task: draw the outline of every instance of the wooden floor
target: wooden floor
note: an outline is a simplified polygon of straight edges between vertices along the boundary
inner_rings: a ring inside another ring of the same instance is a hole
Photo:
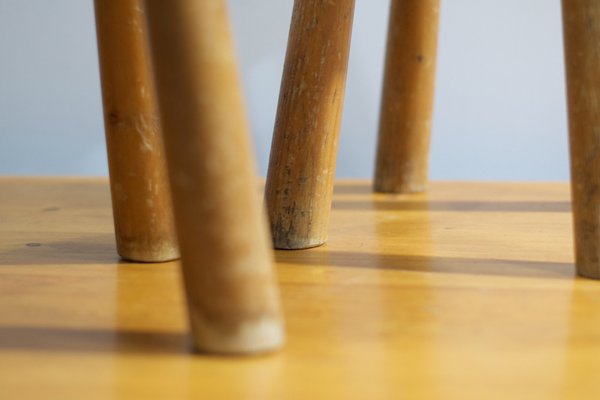
[[[470,399],[597,399],[600,394],[600,283],[574,277],[569,194],[567,184],[435,183],[427,195],[396,196],[372,195],[367,182],[337,182],[329,243],[319,249],[277,252],[278,271],[287,321],[288,344],[280,353],[252,358],[216,357],[189,353],[178,263],[138,264],[121,262],[115,254],[108,186],[106,180],[5,178],[0,181],[0,399]]]

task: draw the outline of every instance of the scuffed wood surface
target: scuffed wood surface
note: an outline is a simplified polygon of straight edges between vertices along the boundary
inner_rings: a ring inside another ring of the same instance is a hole
[[[269,164],[265,196],[275,248],[286,249],[297,249],[313,247],[326,243],[333,181],[335,170],[339,133],[345,88],[354,6],[354,0],[295,0]]]
[[[166,171],[159,118],[147,44],[145,15],[142,9],[142,0],[95,0],[95,7],[105,126],[114,213],[114,221],[119,254],[124,258],[137,261],[158,262],[175,259],[179,257]]]
[[[406,193],[425,191],[427,186],[429,151],[434,95],[440,0],[392,0],[388,31],[386,60],[385,67],[374,184],[376,192]]]
[[[600,2],[588,0],[562,0],[566,65],[571,166],[573,205],[578,274],[591,278],[600,279]]]
[[[225,0],[183,0],[179,1],[147,0],[147,9],[153,55],[177,229],[182,256],[182,266],[194,343],[197,350],[220,353],[253,353],[277,349],[285,340],[267,225],[260,200],[256,195],[254,160],[251,156],[251,147]]]

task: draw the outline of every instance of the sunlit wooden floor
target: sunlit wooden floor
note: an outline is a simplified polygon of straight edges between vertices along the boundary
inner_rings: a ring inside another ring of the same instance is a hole
[[[120,262],[115,253],[107,180],[3,178],[0,183],[0,399],[403,399],[556,399],[597,398],[600,394],[600,283],[574,277],[568,184],[435,183],[427,195],[396,196],[372,195],[367,182],[337,182],[328,245],[317,249],[276,253],[288,333],[288,344],[280,353],[248,359],[190,354],[177,263],[139,264]]]

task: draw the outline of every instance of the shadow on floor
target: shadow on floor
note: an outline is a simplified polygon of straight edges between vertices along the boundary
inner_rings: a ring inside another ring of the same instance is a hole
[[[47,351],[66,352],[101,352],[175,354],[191,353],[191,349],[187,335],[182,333],[137,331],[129,330],[120,330],[116,331],[99,329],[56,328],[40,327],[28,327],[0,326],[0,349],[7,350]]]
[[[333,200],[333,210],[363,210],[392,211],[445,211],[468,212],[571,212],[571,202],[508,201],[491,201],[487,202],[481,201],[410,201],[400,199],[396,200],[375,200],[369,201]]]
[[[535,278],[572,279],[576,276],[574,264],[570,263],[512,260],[441,257],[433,257],[406,255],[382,254],[355,252],[329,251],[323,247],[318,249],[305,250],[300,254],[296,251],[276,251],[276,259],[278,263],[286,263],[290,264],[372,269],[405,271],[435,273],[462,274],[485,276]]]
[[[52,242],[39,242],[34,239],[31,241],[24,241],[20,244],[16,244],[6,248],[0,248],[0,266],[5,265],[43,265],[50,264],[54,265],[59,264],[94,264],[117,263],[121,260],[116,251],[113,234],[96,234],[94,235],[80,235],[72,239]]]

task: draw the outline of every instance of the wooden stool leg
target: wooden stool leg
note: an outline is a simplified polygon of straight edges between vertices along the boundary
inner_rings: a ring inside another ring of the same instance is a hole
[[[245,113],[237,72],[225,0],[146,0],[153,56],[174,207],[176,224],[182,256],[182,266],[194,343],[198,350],[225,353],[248,353],[265,351],[279,347],[283,340],[283,329],[268,233],[253,163]]]
[[[571,167],[572,188],[577,274],[586,277],[600,279],[600,100],[600,58],[598,54],[598,46],[600,42],[600,2],[588,0],[562,0],[566,65]]]
[[[271,224],[274,246],[283,249],[298,249],[318,246],[326,242],[334,178],[338,139],[345,88],[354,5],[354,0],[296,0],[294,6],[268,171],[266,190],[266,201]]]
[[[392,0],[388,32],[388,39],[381,110],[374,188],[378,192],[405,193],[425,191],[427,185],[428,175],[428,157],[433,105],[439,18],[439,0]]]
[[[140,6],[142,0],[95,0],[95,9],[104,111],[104,116],[117,247],[121,257],[134,261],[157,262],[179,258],[161,138],[161,132],[149,60],[144,16]]]

